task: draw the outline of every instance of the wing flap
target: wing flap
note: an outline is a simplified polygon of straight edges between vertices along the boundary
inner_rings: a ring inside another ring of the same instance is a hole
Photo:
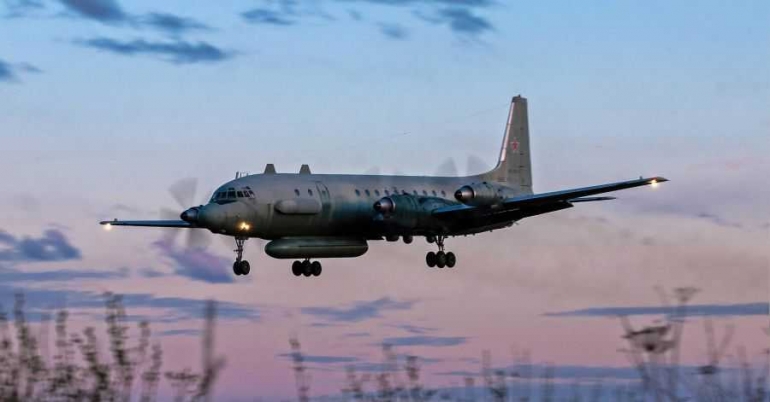
[[[111,221],[101,221],[99,225],[120,226],[151,227],[172,228],[194,228],[196,227],[185,221],[179,220],[118,220],[116,219]]]

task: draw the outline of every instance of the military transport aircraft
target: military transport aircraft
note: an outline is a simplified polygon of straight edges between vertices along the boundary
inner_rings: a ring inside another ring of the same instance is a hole
[[[201,229],[235,238],[237,256],[233,266],[234,275],[248,275],[251,267],[243,257],[244,241],[254,237],[268,240],[264,250],[270,257],[295,260],[292,265],[293,275],[318,276],[322,270],[321,263],[310,259],[357,257],[367,252],[370,240],[402,241],[409,245],[417,235],[436,245],[438,252],[428,252],[425,259],[429,267],[454,267],[457,260],[454,253],[445,251],[445,238],[471,234],[509,227],[521,219],[573,207],[575,203],[611,200],[615,197],[593,195],[668,181],[662,177],[653,177],[537,194],[533,192],[527,106],[526,98],[517,95],[512,100],[498,162],[495,168],[483,174],[461,177],[312,174],[307,164],[302,166],[298,174],[277,173],[273,164],[268,164],[262,174],[239,176],[216,190],[206,205],[193,206],[181,213],[179,220],[102,221],[101,225]]]

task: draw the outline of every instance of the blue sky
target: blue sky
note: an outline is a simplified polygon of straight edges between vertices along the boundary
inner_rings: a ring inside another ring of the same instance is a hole
[[[222,340],[234,340],[248,332],[249,343],[222,342],[230,373],[251,373],[267,397],[284,398],[293,392],[285,356],[288,336],[300,335],[310,354],[320,362],[378,364],[377,343],[388,339],[403,352],[425,356],[436,384],[447,385],[441,373],[476,369],[482,348],[507,356],[513,336],[539,360],[570,367],[623,367],[616,312],[641,313],[639,323],[663,313],[653,287],[698,286],[701,313],[738,323],[737,337],[749,347],[762,348],[767,307],[770,176],[770,3],[765,1],[637,2],[517,2],[498,0],[257,0],[243,1],[5,0],[0,3],[0,271],[0,296],[6,305],[14,290],[25,288],[35,309],[64,302],[80,311],[83,326],[96,321],[99,295],[106,290],[125,294],[129,310],[157,321],[172,365],[197,365],[188,352],[201,325],[193,313],[209,297],[222,301]],[[255,273],[243,280],[229,276],[230,245],[215,239],[207,251],[195,255],[160,230],[103,232],[95,223],[101,218],[157,218],[159,208],[177,208],[167,188],[182,177],[197,177],[199,199],[240,170],[259,172],[267,162],[288,173],[305,163],[321,173],[394,172],[432,174],[450,157],[463,173],[469,155],[493,165],[511,96],[518,94],[529,98],[535,189],[541,191],[660,174],[673,180],[653,191],[629,190],[613,203],[590,205],[527,221],[507,231],[451,241],[462,266],[450,276],[425,271],[421,263],[428,246],[419,240],[413,246],[376,244],[363,259],[327,262],[321,282],[296,281],[283,261],[270,260],[250,241],[246,250]],[[220,379],[234,401],[251,395],[233,374]],[[697,365],[703,343],[694,330],[684,363]],[[334,384],[344,376],[341,368],[316,374]],[[558,342],[563,333],[580,333],[579,340]]]

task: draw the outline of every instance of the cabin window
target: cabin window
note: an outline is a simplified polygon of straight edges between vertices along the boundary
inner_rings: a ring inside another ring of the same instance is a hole
[[[443,190],[441,191],[442,197],[446,197],[446,192]]]
[[[422,192],[423,196],[427,196],[428,194],[426,190],[423,190]]]
[[[379,197],[380,195],[380,194],[379,190],[374,190],[374,192],[375,196]]]
[[[434,197],[437,196],[436,190],[432,190],[432,194]]]
[[[417,196],[418,194],[417,190],[413,190],[413,195]]]
[[[384,191],[385,195],[389,196],[390,194],[389,190],[385,189]]]
[[[369,189],[366,189],[365,192],[366,196],[369,197],[371,196]]]
[[[361,193],[357,188],[355,191],[356,196],[360,197]]]
[[[294,192],[296,196],[300,196],[300,191],[297,189],[295,189]]]
[[[311,189],[306,190],[308,191],[308,195],[311,196],[313,195],[313,193]]]
[[[408,195],[408,192],[406,190],[402,190],[402,194],[404,195]]]

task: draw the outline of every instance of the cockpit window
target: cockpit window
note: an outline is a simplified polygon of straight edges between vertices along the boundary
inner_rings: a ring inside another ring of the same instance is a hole
[[[237,191],[237,197],[239,198],[243,198],[244,196],[242,191]]]
[[[226,197],[231,199],[236,198],[236,194],[234,190],[229,190]]]

